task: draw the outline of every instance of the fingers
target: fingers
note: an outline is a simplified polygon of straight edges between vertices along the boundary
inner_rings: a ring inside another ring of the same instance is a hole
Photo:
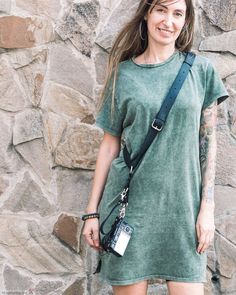
[[[210,243],[210,234],[209,232],[206,236],[205,243],[204,243],[202,248],[201,251],[202,253],[209,247]]]
[[[207,247],[208,249],[209,244],[209,240],[208,236],[210,235],[204,233],[204,234],[201,235],[198,246],[197,251],[198,252],[201,254],[206,250]]]
[[[98,224],[90,220],[90,222],[88,221],[89,219],[85,221],[84,226],[82,233],[83,236],[85,240],[89,246],[96,250],[100,250],[101,248],[99,240],[99,237]]]
[[[196,226],[198,239],[198,243],[197,252],[200,254],[204,253],[204,252],[209,246],[213,240],[214,238],[214,230],[204,230],[200,228],[202,227]]]
[[[98,230],[95,230],[94,228],[92,236],[93,244],[94,247],[99,247],[99,235]]]

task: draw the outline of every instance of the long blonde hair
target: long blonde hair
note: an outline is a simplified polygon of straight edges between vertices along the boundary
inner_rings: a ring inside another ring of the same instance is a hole
[[[114,113],[115,97],[115,91],[117,75],[119,63],[128,59],[135,55],[136,56],[142,54],[146,49],[148,45],[147,25],[144,17],[148,11],[152,12],[155,5],[162,3],[168,2],[171,0],[141,0],[134,16],[121,30],[116,38],[110,51],[109,55],[104,84],[99,98],[98,109],[99,111],[106,96],[108,95],[112,95],[111,113]],[[186,11],[185,25],[175,43],[175,47],[180,51],[190,51],[192,47],[194,30],[195,15],[192,0],[185,0],[187,8]],[[143,38],[142,40],[140,36],[140,32]],[[140,25],[141,27],[141,33],[140,31]]]

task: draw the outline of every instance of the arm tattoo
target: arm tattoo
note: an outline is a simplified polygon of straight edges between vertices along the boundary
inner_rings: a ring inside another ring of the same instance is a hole
[[[202,179],[202,191],[201,202],[202,206],[206,205],[210,205],[214,206],[214,188],[215,176],[216,154],[217,147],[216,140],[216,135],[217,113],[217,100],[208,107],[203,110],[202,111],[200,123],[199,143],[200,147],[199,149],[200,155],[200,159]]]

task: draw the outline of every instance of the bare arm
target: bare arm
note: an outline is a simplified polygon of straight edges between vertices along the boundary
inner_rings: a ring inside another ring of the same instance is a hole
[[[214,209],[215,204],[214,201],[214,189],[215,175],[216,153],[217,149],[216,136],[217,112],[217,103],[216,101],[209,106],[210,107],[205,108],[202,112],[200,124],[200,140],[199,138],[200,146],[200,159],[202,179],[202,192],[201,209],[210,208]]]
[[[120,151],[120,142],[121,138],[110,134],[105,131],[104,136],[99,149],[95,170],[91,192],[86,210],[86,213],[90,213],[97,212],[98,206],[99,205],[104,188],[112,160],[117,157]]]

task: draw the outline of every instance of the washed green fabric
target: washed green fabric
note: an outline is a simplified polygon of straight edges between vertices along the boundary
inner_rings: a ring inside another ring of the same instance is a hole
[[[135,228],[123,257],[117,257],[113,254],[107,254],[101,257],[102,263],[99,279],[113,285],[124,285],[151,278],[159,278],[168,280],[188,282],[206,282],[206,254],[197,254],[197,238],[195,226],[200,206],[201,192],[201,174],[199,158],[199,131],[201,111],[218,98],[218,104],[227,98],[228,94],[216,70],[209,59],[198,55],[178,96],[168,116],[166,124],[147,151],[132,179],[130,184],[129,203],[126,212],[125,220]],[[111,122],[111,95],[106,94],[102,108],[97,115],[95,124],[110,134],[123,137],[132,158],[137,154],[151,124],[178,72],[186,54],[178,51],[165,61],[158,64],[140,65],[134,62],[134,57],[120,63],[116,90],[114,120]],[[128,169],[124,161],[122,147],[119,156],[112,161],[103,193],[99,208],[100,216],[100,225],[120,198],[118,194],[122,189],[128,176]],[[119,212],[118,206],[108,220],[105,226],[105,232],[109,231],[111,225]],[[100,239],[104,236],[100,232]]]

